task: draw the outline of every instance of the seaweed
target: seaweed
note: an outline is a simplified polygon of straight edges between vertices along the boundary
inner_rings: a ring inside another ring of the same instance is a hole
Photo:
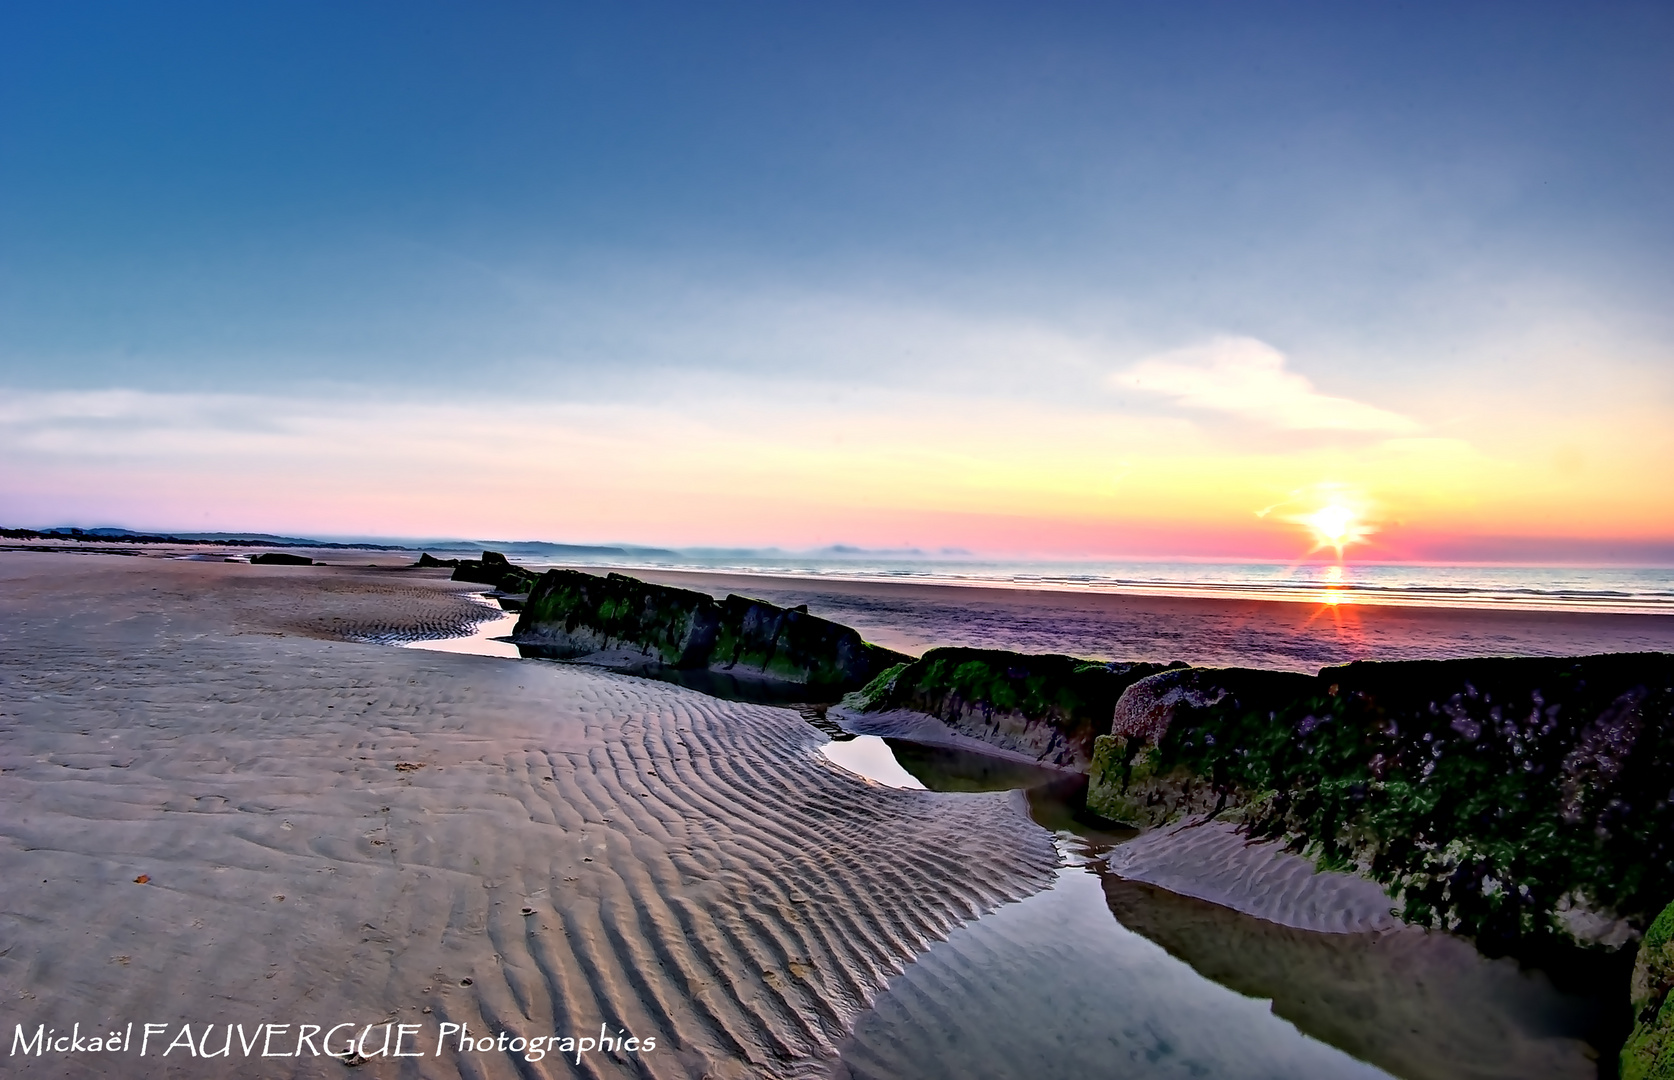
[[[1208,706],[1181,708],[1155,743],[1111,738],[1097,758],[1096,795],[1106,801],[1155,797],[1142,780],[1194,777],[1214,793],[1216,808],[1234,807],[1252,836],[1282,840],[1327,868],[1356,868],[1402,896],[1408,920],[1469,934],[1491,949],[1553,934],[1588,940],[1581,918],[1610,924],[1619,915],[1640,925],[1674,895],[1674,657],[1637,654],[1566,659],[1503,659],[1356,664],[1322,670],[1312,692],[1270,709],[1231,696]]]
[[[705,593],[652,584],[616,572],[603,577],[570,570],[551,570],[541,577],[531,592],[512,637],[521,644],[540,645],[561,655],[581,655],[619,648],[638,653],[651,663],[675,670],[706,669],[750,674],[779,681],[842,689],[864,685],[882,669],[910,658],[863,641],[855,630],[810,614],[805,607],[787,608],[733,594],[719,602]]]
[[[1051,718],[1061,724],[1087,724],[1105,727],[1122,692],[1139,679],[1182,664],[1100,662],[1056,654],[1024,654],[1001,650],[951,647],[932,649],[889,679],[887,687],[881,681],[865,688],[873,709],[907,707],[938,715],[954,702],[1036,718]]]
[[[1092,753],[1095,736],[1108,727],[1115,704],[1127,687],[1138,680],[1183,664],[1101,662],[1057,654],[1024,654],[1001,650],[952,647],[932,649],[914,663],[884,673],[844,704],[867,712],[903,707],[935,716],[958,729],[1000,745],[1028,750],[1059,765],[1085,771]]]
[[[1635,1026],[1620,1053],[1620,1074],[1623,1080],[1674,1080],[1674,992],[1674,930],[1674,903],[1670,903],[1647,929],[1636,961],[1632,986],[1632,1002]]]

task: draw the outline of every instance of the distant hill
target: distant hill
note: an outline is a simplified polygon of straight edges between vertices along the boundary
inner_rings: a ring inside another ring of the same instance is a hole
[[[255,533],[201,533],[195,532],[156,534],[112,527],[84,528],[64,526],[37,530],[23,529],[0,529],[0,536],[13,539],[63,539],[127,543],[214,544],[234,546],[287,547],[306,547],[334,549],[406,550],[405,544],[349,543]]]
[[[260,533],[198,532],[183,532],[163,534],[150,534],[127,529],[108,527],[81,529],[70,527],[55,527],[39,531],[47,535],[70,536],[81,536],[104,539],[130,539],[134,540],[151,539],[164,534],[171,539],[218,543],[256,543],[289,546],[327,546],[324,542],[308,538],[290,537]]]
[[[492,541],[474,541],[470,542],[456,542],[458,546],[496,550],[508,555],[560,558],[583,556],[647,556],[672,557],[678,554],[674,550],[630,545],[577,545],[534,541],[518,542]]]
[[[672,550],[631,545],[584,545],[531,541],[507,541],[456,539],[347,538],[321,539],[260,533],[208,532],[147,533],[116,527],[84,528],[65,526],[40,529],[0,529],[0,536],[12,539],[68,539],[124,543],[222,544],[234,546],[297,547],[332,549],[461,551],[495,550],[510,556],[557,560],[590,557],[670,557],[678,554]]]

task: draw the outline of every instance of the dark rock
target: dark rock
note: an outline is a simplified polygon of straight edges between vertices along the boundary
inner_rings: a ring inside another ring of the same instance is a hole
[[[504,593],[520,595],[529,593],[540,578],[535,573],[509,563],[504,555],[496,552],[484,551],[482,560],[452,560],[455,568],[450,580],[462,581],[489,585]]]
[[[456,559],[440,560],[427,553],[421,553],[418,560],[412,565],[416,568],[457,568],[462,560]]]
[[[306,566],[313,565],[313,560],[310,558],[282,552],[266,552],[251,556],[250,560],[251,564],[274,565],[291,565]]]
[[[530,593],[512,638],[521,645],[537,646],[557,657],[613,653],[617,666],[643,665],[688,670],[701,668],[813,686],[843,689],[863,685],[885,667],[908,658],[863,641],[855,630],[806,613],[735,595],[719,603],[707,594],[647,583],[618,573],[602,577],[570,570],[552,570],[543,575]]]
[[[847,702],[864,712],[902,707],[935,716],[957,731],[1060,768],[1085,772],[1092,762],[1095,736],[1108,729],[1110,715],[1126,689],[1138,681],[1178,666],[1149,663],[1107,663],[1054,654],[1035,655],[974,648],[938,648],[899,670],[890,670]]]
[[[1123,691],[1114,708],[1110,734],[1155,741],[1169,729],[1177,712],[1205,709],[1228,701],[1236,708],[1278,707],[1311,690],[1316,680],[1303,674],[1246,669],[1213,669],[1178,667],[1137,680]]]

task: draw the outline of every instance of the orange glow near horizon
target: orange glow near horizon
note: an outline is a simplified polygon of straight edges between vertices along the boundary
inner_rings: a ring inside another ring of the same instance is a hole
[[[111,525],[155,531],[260,531],[289,535],[525,539],[670,547],[776,547],[800,551],[838,544],[878,549],[962,550],[978,557],[1220,559],[1286,562],[1627,562],[1615,551],[1645,552],[1660,565],[1674,541],[1674,491],[1649,466],[1674,452],[1674,438],[1641,422],[1601,446],[1635,446],[1635,457],[1600,457],[1572,476],[1511,445],[1491,454],[1459,439],[1402,437],[1342,448],[1307,443],[1245,452],[1182,420],[1140,417],[1115,425],[1097,411],[1068,412],[1026,402],[965,402],[956,413],[937,400],[883,401],[852,413],[787,407],[773,400],[726,399],[705,410],[578,403],[516,402],[481,410],[469,402],[353,402],[200,394],[14,394],[12,422],[0,415],[0,454],[17,463],[0,485],[7,526]],[[85,439],[84,427],[116,417],[128,433],[120,443]]]

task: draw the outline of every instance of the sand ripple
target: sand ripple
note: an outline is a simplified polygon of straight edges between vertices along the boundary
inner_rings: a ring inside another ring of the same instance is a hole
[[[1350,933],[1396,929],[1404,925],[1391,909],[1394,903],[1378,884],[1359,875],[1319,871],[1310,859],[1288,852],[1279,842],[1251,840],[1230,823],[1189,818],[1180,823],[1152,831],[1116,847],[1107,858],[1110,869],[1121,878],[1157,885],[1177,894],[1194,897],[1285,926],[1327,933]]]
[[[297,614],[324,608],[312,627],[377,625],[388,596],[368,580],[323,600],[232,576],[258,568],[154,563],[82,570],[94,557],[0,556],[0,799],[0,975],[5,1023],[141,1022],[467,1022],[474,1033],[590,1033],[605,1023],[667,1047],[644,1058],[591,1054],[579,1072],[599,1076],[797,1076],[823,1073],[854,1018],[910,959],[968,919],[1049,882],[1056,854],[1014,795],[954,795],[866,786],[817,756],[821,735],[787,710],[721,702],[664,684],[535,662],[399,650],[294,636]],[[401,1075],[568,1076],[572,1064],[452,1052],[408,1064]],[[339,1075],[329,1059],[174,1066],[179,1075]],[[41,1075],[73,1074],[80,1063],[44,1060]],[[393,1063],[373,1061],[360,1074],[395,1076]],[[55,583],[38,579],[46,560],[67,576]]]

